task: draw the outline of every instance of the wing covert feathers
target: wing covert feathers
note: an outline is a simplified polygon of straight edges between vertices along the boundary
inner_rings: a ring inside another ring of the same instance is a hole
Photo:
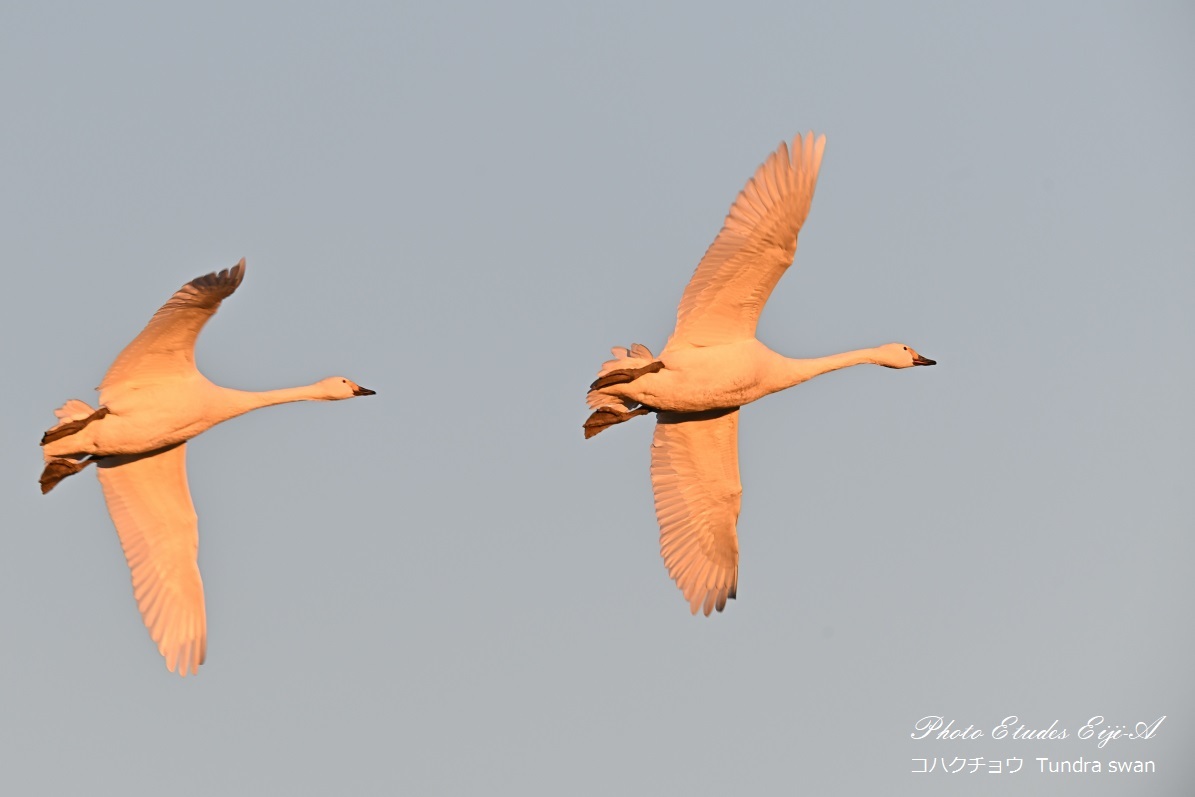
[[[246,263],[243,258],[235,267],[193,279],[181,288],[156,312],[142,332],[125,347],[110,367],[99,387],[101,404],[109,404],[124,385],[183,375],[194,369],[194,346],[200,331],[225,298],[231,295],[243,281]]]
[[[737,409],[680,414],[659,413],[652,445],[651,473],[657,518],[660,526],[661,552],[670,575],[684,594],[694,615],[701,609],[707,617],[714,609],[722,612],[727,600],[736,596],[738,572],[738,547],[736,529],[742,493],[737,454]]]
[[[206,625],[203,589],[197,562],[198,540],[197,519],[188,489],[185,470],[185,443],[145,454],[106,457],[98,461],[99,480],[131,572],[134,595],[145,624],[169,670],[183,676],[196,673],[206,654]]]
[[[813,197],[826,139],[811,132],[794,138],[791,152],[784,143],[760,166],[733,203],[722,228],[700,262],[684,292],[678,310],[676,328],[664,351],[677,345],[715,345],[754,337],[760,312],[778,281],[794,259],[798,234],[808,214]]]

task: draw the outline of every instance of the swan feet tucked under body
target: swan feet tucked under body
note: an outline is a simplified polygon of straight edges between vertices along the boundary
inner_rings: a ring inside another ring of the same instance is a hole
[[[79,432],[91,422],[102,419],[110,412],[107,407],[101,407],[83,418],[75,420],[64,421],[44,433],[40,444],[44,446],[49,443]]]
[[[594,411],[586,421],[583,427],[585,432],[585,436],[587,440],[605,429],[639,416],[648,414],[654,410],[643,406],[630,411],[623,411],[616,408],[603,406]]]
[[[737,594],[738,568],[737,522],[742,491],[737,455],[737,420],[740,406],[834,370],[868,363],[899,369],[936,364],[904,344],[895,343],[814,359],[791,359],[774,352],[755,338],[758,317],[772,290],[794,259],[798,234],[809,212],[826,139],[810,135],[794,137],[792,151],[783,143],[757,170],[730,208],[723,227],[697,267],[680,301],[675,329],[658,359],[642,344],[611,349],[615,359],[603,363],[586,399],[592,413],[583,425],[586,438],[642,414],[658,413],[651,452],[651,474],[663,558],[670,574],[695,612],[721,610]]]
[[[96,460],[89,456],[82,459],[64,458],[53,458],[47,461],[39,481],[42,493],[46,494],[64,478],[79,472]]]
[[[44,494],[62,480],[95,462],[104,497],[131,570],[134,592],[144,622],[170,670],[183,675],[196,672],[206,653],[206,622],[202,582],[197,564],[197,519],[186,480],[185,442],[215,425],[261,407],[299,401],[331,401],[375,394],[343,377],[331,377],[307,386],[260,392],[236,391],[212,384],[196,369],[193,348],[202,327],[244,279],[244,259],[234,267],[194,279],[177,291],[115,360],[100,385],[100,406],[97,410],[74,398],[54,412],[59,422],[42,436],[44,467],[39,483]]]
[[[590,389],[594,390],[618,384],[623,384],[631,382],[640,377],[652,373],[657,373],[664,368],[664,363],[657,361],[639,368],[620,369],[606,372],[591,384]]]

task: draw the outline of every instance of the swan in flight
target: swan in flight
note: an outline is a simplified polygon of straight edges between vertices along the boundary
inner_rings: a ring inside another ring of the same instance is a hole
[[[651,475],[663,560],[693,612],[720,610],[736,596],[739,554],[736,527],[742,493],[737,454],[738,411],[741,406],[830,371],[865,363],[901,368],[936,364],[905,345],[896,343],[814,359],[789,359],[770,350],[756,339],[757,318],[776,284],[794,259],[799,232],[810,209],[826,137],[795,136],[791,153],[784,142],[759,168],[732,205],[721,230],[698,265],[682,297],[673,334],[657,358],[642,344],[611,349],[615,358],[603,364],[586,398],[592,413],[584,425],[585,438],[636,416],[656,412],[657,422],[651,449]]]
[[[308,386],[261,392],[237,391],[212,384],[196,369],[193,345],[206,322],[241,283],[245,272],[244,258],[235,267],[194,279],[182,287],[160,308],[140,334],[118,356],[99,385],[99,409],[73,398],[54,413],[60,421],[44,434],[41,442],[45,463],[40,482],[43,495],[64,478],[95,462],[104,497],[131,571],[134,594],[144,621],[169,670],[183,676],[197,673],[206,653],[206,624],[203,589],[197,563],[198,527],[184,469],[186,441],[219,423],[261,407],[302,400],[329,401],[375,394],[347,379],[335,376]]]

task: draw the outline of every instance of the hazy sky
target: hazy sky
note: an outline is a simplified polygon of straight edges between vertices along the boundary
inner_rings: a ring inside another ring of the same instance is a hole
[[[0,786],[10,794],[895,794],[1190,795],[1195,784],[1193,519],[1195,219],[1195,7],[1188,3],[786,3],[423,3],[8,4],[0,13],[0,174],[6,272],[0,474],[5,529],[0,575]],[[829,375],[746,408],[739,424],[743,498],[739,597],[721,616],[693,618],[661,563],[648,474],[649,419],[583,441],[584,392],[611,345],[664,344],[684,285],[740,187],[779,141],[809,128],[828,135],[821,180],[796,261],[762,314],[760,339],[790,356],[815,356],[898,340],[939,361],[935,369],[858,368]],[[218,426],[188,447],[210,627],[208,660],[196,679],[169,675],[138,617],[120,548],[92,471],[39,496],[40,436],[66,398],[87,399],[114,356],[180,284],[247,257],[248,276],[200,338],[199,365],[218,384],[264,390],[342,373],[379,393],[368,401],[277,407]],[[1041,774],[1037,758],[1155,761],[1153,775]],[[1019,773],[914,774],[915,758],[1023,759]],[[1081,741],[1078,730],[1097,714],[1113,726],[1168,717],[1150,740]],[[913,723],[930,714],[985,729],[980,740],[912,741]],[[1068,728],[1067,740],[993,740],[990,730],[1011,714],[1031,728]]]

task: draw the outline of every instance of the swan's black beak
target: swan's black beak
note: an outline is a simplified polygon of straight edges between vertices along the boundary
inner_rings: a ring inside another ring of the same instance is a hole
[[[931,366],[936,364],[936,361],[925,357],[918,354],[913,360],[913,364],[916,366]]]
[[[376,391],[372,390],[359,386],[354,389],[353,394],[355,396],[362,396],[375,395]]]

